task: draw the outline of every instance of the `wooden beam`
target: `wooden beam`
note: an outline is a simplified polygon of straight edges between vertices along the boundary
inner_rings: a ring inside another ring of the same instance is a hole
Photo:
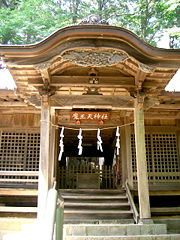
[[[113,96],[93,95],[82,95],[78,96],[68,95],[70,96],[62,95],[55,95],[51,97],[51,103],[53,107],[62,108],[67,107],[74,108],[78,108],[82,107],[87,108],[101,108],[105,107],[123,109],[134,109],[134,98],[130,96]]]
[[[2,189],[1,187],[0,192],[0,196],[35,196],[35,198],[38,194],[38,191],[35,189],[10,189],[4,188]]]
[[[170,111],[166,111],[162,112],[160,111],[152,112],[154,111],[145,112],[145,119],[180,119],[180,115],[179,111],[175,110],[177,111],[172,111],[168,110]]]
[[[149,193],[148,180],[147,167],[146,160],[145,139],[144,118],[144,113],[142,100],[137,98],[135,104],[134,114],[134,118],[135,124],[134,123],[135,129],[135,138],[136,152],[137,172],[138,192],[139,202],[140,214],[140,218],[142,222],[146,219],[150,219],[151,217],[150,208]]]
[[[52,96],[51,97],[51,107],[54,107],[58,109],[63,109],[68,108],[66,109],[79,108],[100,108],[113,109],[111,108],[118,109],[123,109],[133,110],[134,108],[134,98],[130,96],[113,96],[93,95],[77,95],[79,96],[73,95],[54,95]],[[38,107],[42,106],[41,105],[41,104],[39,96],[34,96],[29,99],[29,102]]]
[[[65,84],[65,85],[69,84],[73,84],[77,85],[83,83],[88,84],[89,82],[92,86],[93,84],[96,85],[96,84],[103,85],[125,85],[125,84],[134,86],[134,77],[130,77],[112,76],[97,76],[93,77],[87,76],[52,76],[52,84],[58,84],[60,85]]]
[[[50,185],[50,175],[49,177],[51,167],[49,162],[50,152],[50,138],[49,140],[50,132],[50,100],[48,95],[43,95],[41,101],[41,114],[40,135],[40,153],[39,172],[38,193],[38,217],[39,219],[43,219],[46,205],[46,201],[48,192]]]
[[[20,101],[1,101],[0,99],[0,107],[28,107],[28,104],[24,102]]]
[[[172,110],[174,109],[175,110],[180,110],[180,103],[168,104],[164,103],[166,104],[161,104],[153,106],[153,108],[158,109],[162,109],[169,110],[167,109]]]
[[[134,82],[134,77],[129,77],[109,76],[103,76],[93,77],[95,78],[88,76],[52,76],[50,82],[51,86],[57,86],[62,87],[66,86],[75,87],[88,87],[95,86],[100,87],[104,87],[102,86],[108,87],[108,86],[112,88],[113,87],[131,87],[131,88],[135,87]],[[44,83],[39,79],[28,78],[28,84],[34,86],[40,86]]]

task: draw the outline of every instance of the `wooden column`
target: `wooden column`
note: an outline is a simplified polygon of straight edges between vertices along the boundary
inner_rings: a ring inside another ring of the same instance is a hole
[[[126,139],[125,137],[126,143],[126,152],[127,160],[126,158],[127,162],[127,177],[128,183],[131,188],[133,188],[133,177],[132,164],[132,160],[131,143],[131,125],[126,125],[125,128],[125,133]],[[126,119],[125,122],[127,124],[129,123],[128,119]]]
[[[50,188],[54,187],[53,186],[54,181],[56,181],[56,130],[55,123],[56,125],[55,113],[55,109],[53,108],[51,108],[51,123],[52,123],[50,127],[50,164],[51,168],[50,175]]]
[[[177,134],[177,140],[178,154],[179,159],[180,157],[180,132],[178,129]],[[178,120],[180,119],[176,120],[176,126],[179,127],[180,127],[180,120]]]
[[[131,187],[133,186],[132,171],[132,163],[131,148],[130,144],[131,138],[130,140],[131,134],[131,126],[129,125],[125,126],[120,128],[121,147],[120,150],[120,154],[122,165],[122,174],[121,172],[122,180],[122,186],[126,186],[125,185],[126,180],[128,180],[129,186]],[[126,118],[124,123],[127,123]]]
[[[39,172],[38,193],[38,218],[39,220],[43,219],[44,215],[44,210],[45,212],[47,194],[50,187],[51,179],[51,172],[50,168],[51,168],[49,159],[50,157],[50,103],[49,99],[50,100],[48,95],[42,95],[41,104],[41,113],[40,134],[40,155]]]
[[[121,127],[120,130],[120,145],[121,143],[120,151],[121,167],[121,171],[123,171],[119,174],[121,174],[122,186],[123,187],[125,186],[125,182],[127,178],[127,156],[126,147],[126,143],[125,139],[126,139],[125,131],[125,127]]]
[[[137,171],[138,191],[139,202],[140,216],[141,221],[152,218],[151,217],[150,209],[149,192],[148,180],[147,169],[146,159],[145,140],[144,117],[143,103],[136,99],[135,106],[134,114],[135,128],[135,137],[136,151]]]

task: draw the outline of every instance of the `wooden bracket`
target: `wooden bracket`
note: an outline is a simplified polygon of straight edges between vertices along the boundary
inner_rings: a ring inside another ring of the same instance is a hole
[[[143,70],[139,70],[136,75],[135,78],[135,84],[138,90],[141,90],[142,88],[143,83],[145,80],[147,73],[142,71]]]

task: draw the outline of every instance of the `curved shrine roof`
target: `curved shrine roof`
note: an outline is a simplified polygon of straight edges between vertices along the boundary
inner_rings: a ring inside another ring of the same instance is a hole
[[[138,90],[150,95],[158,95],[165,87],[180,67],[180,50],[164,49],[153,47],[143,41],[133,33],[123,28],[103,25],[78,25],[61,29],[51,35],[39,43],[28,45],[0,45],[0,54],[5,62],[13,77],[20,92],[25,96],[36,95],[47,89],[61,95],[82,95],[90,92],[87,91],[95,91],[102,95],[131,96]]]

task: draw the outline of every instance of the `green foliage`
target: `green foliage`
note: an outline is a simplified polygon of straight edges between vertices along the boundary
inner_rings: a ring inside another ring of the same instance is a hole
[[[36,42],[41,40],[53,32],[62,27],[77,23],[84,18],[91,14],[96,14],[100,15],[102,19],[108,20],[111,25],[120,26],[128,29],[132,31],[145,41],[155,46],[157,42],[161,37],[164,30],[176,27],[180,27],[180,8],[178,0],[35,0],[0,0],[0,43],[5,44],[27,44]],[[171,41],[171,47],[179,47],[178,41],[179,37],[172,37],[177,39],[175,42]],[[172,39],[171,31],[169,30],[171,38]]]

